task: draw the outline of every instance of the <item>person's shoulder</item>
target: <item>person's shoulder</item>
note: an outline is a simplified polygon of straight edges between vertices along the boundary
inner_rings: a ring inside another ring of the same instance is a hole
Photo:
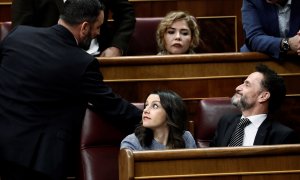
[[[183,138],[186,140],[190,139],[194,139],[194,138],[190,131],[185,131],[183,135]]]
[[[192,132],[186,131],[185,131],[183,135],[183,138],[186,144],[186,148],[196,148],[197,146],[196,147],[196,142],[192,134],[190,133]]]
[[[133,133],[128,135],[123,139],[137,139],[136,135],[134,134],[136,133]]]
[[[134,143],[139,142],[139,141],[137,137],[134,133],[128,135],[121,141],[124,142],[129,142]]]
[[[19,25],[15,27],[11,30],[11,33],[14,32],[18,34],[21,33],[25,33],[37,30],[37,28],[35,27],[24,25]]]
[[[192,136],[191,132],[186,130],[183,135],[184,136]]]
[[[136,137],[134,133],[127,135],[121,142],[121,147],[120,147],[121,149],[125,148],[133,150],[142,150],[142,148],[137,137]]]
[[[275,120],[272,120],[272,127],[276,129],[280,129],[281,132],[292,132],[295,131],[291,128],[283,124],[282,123]]]

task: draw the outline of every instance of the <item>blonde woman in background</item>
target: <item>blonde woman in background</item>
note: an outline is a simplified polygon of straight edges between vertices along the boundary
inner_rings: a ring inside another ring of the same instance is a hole
[[[156,32],[156,39],[158,47],[158,55],[177,54],[195,54],[194,50],[199,44],[199,28],[196,19],[187,12],[179,11],[173,11],[168,13],[160,23]]]

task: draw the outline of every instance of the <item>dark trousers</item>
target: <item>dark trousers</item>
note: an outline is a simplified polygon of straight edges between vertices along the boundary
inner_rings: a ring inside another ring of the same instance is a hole
[[[39,172],[33,170],[29,168],[12,163],[6,162],[2,162],[0,166],[0,174],[1,180],[50,180],[52,179],[48,176]]]

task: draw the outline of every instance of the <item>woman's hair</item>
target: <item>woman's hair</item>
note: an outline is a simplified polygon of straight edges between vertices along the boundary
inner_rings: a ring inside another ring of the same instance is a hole
[[[180,96],[176,93],[170,90],[156,90],[152,92],[146,97],[148,97],[152,94],[156,94],[159,96],[161,104],[166,113],[167,120],[167,124],[169,128],[169,133],[168,137],[167,146],[170,149],[181,148],[185,148],[185,143],[183,137],[182,137],[186,129],[187,117],[187,110],[185,104]],[[149,147],[151,144],[154,137],[153,132],[151,129],[143,127],[142,122],[141,123],[137,128],[136,127],[135,134],[139,140],[140,144],[144,147]]]
[[[62,19],[66,22],[71,25],[74,25],[79,24],[85,21],[92,23],[94,23],[99,15],[101,10],[104,10],[104,6],[98,1],[100,0],[67,0],[64,4],[64,9],[60,17]]]
[[[194,53],[193,50],[195,48],[199,45],[200,34],[198,25],[196,20],[195,17],[191,16],[189,13],[181,11],[171,11],[163,18],[158,26],[156,33],[156,39],[158,47],[158,52],[164,52],[161,54],[168,54],[167,49],[166,51],[165,46],[164,35],[168,28],[176,21],[181,20],[185,20],[191,32],[191,35],[192,41],[189,48],[189,52],[187,53]]]

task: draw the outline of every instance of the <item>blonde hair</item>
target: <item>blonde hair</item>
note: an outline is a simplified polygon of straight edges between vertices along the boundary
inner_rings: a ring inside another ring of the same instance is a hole
[[[158,48],[158,52],[162,54],[169,54],[165,48],[164,35],[168,28],[176,21],[181,20],[185,20],[191,32],[191,35],[192,41],[190,45],[188,53],[194,53],[193,49],[197,47],[199,44],[200,38],[200,34],[198,25],[196,20],[194,16],[192,16],[188,13],[183,11],[171,11],[163,18],[158,26],[156,33],[156,40]]]

